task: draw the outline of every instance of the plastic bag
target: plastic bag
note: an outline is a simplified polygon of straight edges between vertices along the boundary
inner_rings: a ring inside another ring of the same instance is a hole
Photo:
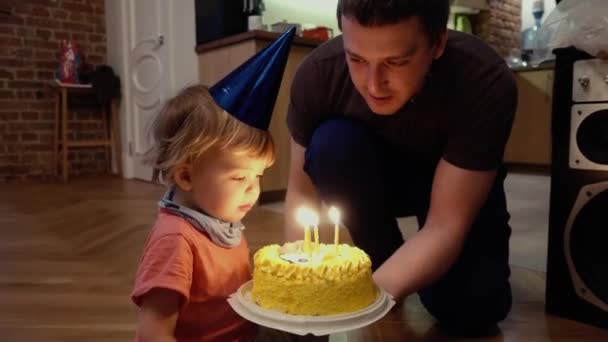
[[[530,59],[530,63],[535,66],[544,61],[554,59],[553,49],[573,46],[593,56],[604,58],[608,58],[608,1],[604,0],[562,0],[549,15],[539,29],[535,38],[533,52]]]

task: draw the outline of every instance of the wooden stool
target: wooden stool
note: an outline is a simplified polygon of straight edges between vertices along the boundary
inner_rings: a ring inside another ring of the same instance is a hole
[[[68,140],[68,96],[80,94],[94,94],[92,86],[88,85],[84,85],[54,84],[55,92],[55,118],[53,163],[56,177],[58,175],[58,157],[61,152],[62,177],[64,181],[68,180],[69,169],[68,158],[68,149],[71,147],[104,147],[107,166],[111,173],[112,156],[115,156],[118,177],[122,175],[121,150],[121,144],[119,124],[119,99],[113,99],[109,105],[101,104],[103,112],[103,116],[102,123],[105,137],[103,139],[83,140]],[[61,140],[59,137],[61,131]],[[113,148],[114,154],[111,153]]]

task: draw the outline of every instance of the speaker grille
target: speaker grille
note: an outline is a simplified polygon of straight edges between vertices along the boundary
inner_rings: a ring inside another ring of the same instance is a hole
[[[570,244],[572,260],[575,269],[581,279],[583,284],[586,289],[578,289],[581,291],[591,291],[599,299],[604,303],[608,303],[608,270],[606,267],[606,260],[608,260],[608,224],[606,220],[606,216],[608,208],[608,189],[591,198],[581,209],[576,217],[570,232],[571,244]],[[592,194],[586,194],[588,197]]]
[[[608,165],[608,110],[601,110],[588,115],[581,124],[577,132],[576,136],[578,147],[582,154],[591,161],[598,164]]]

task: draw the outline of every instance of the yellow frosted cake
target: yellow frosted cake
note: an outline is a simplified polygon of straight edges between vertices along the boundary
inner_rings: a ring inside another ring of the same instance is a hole
[[[255,253],[254,260],[253,287],[251,293],[253,301],[263,308],[295,315],[324,315],[341,314],[358,311],[372,304],[378,296],[379,292],[372,279],[371,262],[368,255],[361,249],[344,244],[339,245],[339,249],[337,255],[335,245],[320,244],[319,250],[312,254],[312,261],[308,260],[307,253],[302,252],[302,241],[294,243],[288,243],[283,246],[271,245],[265,246]]]

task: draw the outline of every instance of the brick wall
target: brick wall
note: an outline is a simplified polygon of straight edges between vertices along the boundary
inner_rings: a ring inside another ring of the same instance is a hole
[[[52,161],[54,121],[54,97],[49,84],[53,79],[58,65],[61,40],[70,39],[76,42],[87,63],[95,65],[106,63],[106,40],[104,0],[2,0],[0,6],[0,181],[13,180],[53,178],[54,170]],[[94,96],[87,99],[80,99],[70,114],[71,122],[69,129],[71,138],[102,137],[102,113],[94,108]],[[70,149],[68,156],[71,163],[70,174],[89,174],[105,172],[104,149],[90,148]]]
[[[477,22],[477,33],[481,38],[498,51],[499,54],[504,57],[508,56],[511,49],[515,48],[519,49],[521,45],[521,0],[488,0],[489,10],[483,11],[478,15]]]

